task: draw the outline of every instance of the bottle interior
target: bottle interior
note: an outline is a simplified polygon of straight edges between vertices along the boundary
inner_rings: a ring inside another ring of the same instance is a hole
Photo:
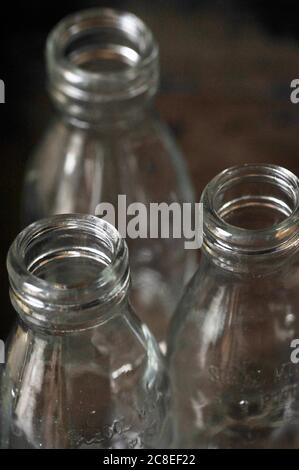
[[[113,257],[112,245],[99,239],[96,235],[81,232],[75,229],[71,230],[57,230],[55,236],[46,233],[34,238],[27,248],[26,253],[25,260],[28,270],[37,277],[59,287],[68,288],[81,288],[88,287],[92,282],[97,280],[104,269],[111,264]]]
[[[227,223],[236,227],[248,230],[253,230],[268,229],[278,224],[290,216],[296,208],[297,203],[297,199],[291,187],[286,183],[280,182],[273,178],[267,178],[257,175],[249,175],[242,178],[233,178],[221,186],[216,193],[214,199],[214,207],[219,216]]]

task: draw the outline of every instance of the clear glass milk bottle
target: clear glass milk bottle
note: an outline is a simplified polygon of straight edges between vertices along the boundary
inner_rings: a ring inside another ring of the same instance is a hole
[[[294,341],[299,338],[299,187],[297,177],[285,169],[272,165],[246,165],[225,170],[213,179],[202,194],[204,234],[200,267],[186,290],[174,316],[169,343],[169,361],[173,395],[173,411],[175,422],[175,433],[174,446],[200,448],[299,448],[299,368],[292,358]]]
[[[1,412],[0,421],[1,448],[136,448],[165,446],[168,411],[168,384],[163,361],[158,346],[147,328],[137,319],[128,302],[129,272],[127,247],[114,227],[93,216],[77,215],[64,216],[60,215],[34,223],[19,234],[9,250],[8,261],[11,300],[19,316],[19,320],[8,342],[6,364],[1,380],[0,405]]]
[[[158,48],[151,32],[141,20],[132,14],[106,9],[93,9],[74,14],[61,21],[49,36],[46,49],[49,89],[50,95],[58,113],[32,157],[25,180],[24,209],[24,218],[27,223],[52,214],[77,212],[95,214],[96,207],[101,202],[112,203],[117,209],[118,195],[126,195],[127,207],[132,203],[180,203],[193,201],[192,190],[183,159],[169,131],[152,110],[153,98],[157,90],[159,71]],[[182,281],[187,278],[193,268],[194,251],[184,249],[183,240],[171,236],[167,239],[128,239],[133,281],[133,300],[143,320],[147,322],[160,341],[164,339],[169,317],[181,292]]]

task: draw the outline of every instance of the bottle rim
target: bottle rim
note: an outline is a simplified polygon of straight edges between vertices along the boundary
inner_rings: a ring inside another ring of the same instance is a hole
[[[134,14],[107,8],[92,8],[69,15],[60,21],[49,34],[46,47],[46,53],[50,93],[56,104],[75,116],[81,114],[79,109],[83,105],[107,105],[112,102],[126,102],[142,95],[151,96],[156,92],[159,72],[158,61],[158,46],[150,30],[143,21]],[[126,62],[126,66],[121,68],[94,70],[83,65],[79,62],[93,56],[97,59],[108,59],[117,62],[121,59]],[[108,39],[104,39],[106,33],[110,35]],[[93,107],[93,115],[97,111]],[[71,48],[75,49],[70,53]]]
[[[9,250],[7,258],[7,266],[10,283],[10,291],[12,303],[25,321],[61,329],[73,329],[97,320],[104,307],[108,311],[107,306],[120,302],[127,293],[130,277],[127,245],[114,226],[99,218],[91,215],[72,214],[68,215],[57,215],[34,222],[17,235]],[[52,256],[63,257],[75,256],[84,258],[88,262],[92,259],[100,259],[102,264],[96,276],[79,285],[69,285],[65,282],[53,282],[35,274],[36,268],[49,260]],[[53,239],[54,245],[51,249]]]
[[[268,255],[278,256],[297,248],[299,243],[299,181],[296,175],[290,171],[280,166],[272,164],[245,164],[229,168],[221,172],[209,182],[202,194],[203,212],[204,250],[211,254],[219,257],[220,263],[227,264],[230,255],[237,255],[239,266],[244,261],[244,257],[248,260],[258,256],[261,261]],[[251,228],[239,226],[229,222],[226,217],[227,213],[235,208],[243,205],[248,207],[251,203],[253,208],[262,204],[266,207],[275,208],[283,213],[283,219],[273,223],[272,225],[259,228]],[[246,195],[246,191],[242,193],[242,184],[253,184],[256,191]],[[229,197],[231,191],[235,191],[234,198]],[[240,188],[240,195],[235,188],[238,184]],[[232,264],[236,263],[236,258],[231,259]]]

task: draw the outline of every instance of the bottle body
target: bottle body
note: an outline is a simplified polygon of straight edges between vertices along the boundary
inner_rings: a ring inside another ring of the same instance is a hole
[[[118,56],[112,58],[113,74],[104,60],[94,60],[107,52],[107,45],[96,39],[91,40],[84,16],[69,20],[79,28],[82,21],[82,40],[87,41],[96,49],[96,53],[90,53],[87,64],[85,51],[76,43],[76,66],[78,61],[81,68],[77,67],[73,72],[79,82],[81,72],[84,92],[78,101],[74,100],[68,76],[56,57],[52,57],[54,50],[61,48],[61,39],[49,38],[48,63],[51,95],[60,114],[47,132],[32,158],[25,178],[24,217],[26,223],[53,214],[77,212],[94,214],[99,203],[111,203],[118,212],[118,195],[126,195],[126,204],[143,203],[148,209],[150,203],[181,203],[193,201],[192,187],[181,155],[174,140],[165,126],[152,112],[150,104],[157,87],[157,47],[148,37],[150,52],[146,51],[144,59],[138,49],[141,40],[139,31],[131,45],[131,51],[137,51],[140,56],[135,65],[126,63],[125,72],[123,68],[126,58]],[[184,250],[184,240],[172,237],[151,239],[137,237],[131,240],[128,235],[133,282],[133,303],[159,340],[164,340],[169,319],[180,293],[178,287],[182,279],[188,279],[194,268],[194,253],[190,250]],[[100,10],[95,13],[91,10],[87,17],[89,21],[98,21],[95,26],[103,35],[103,18],[113,23],[120,14],[109,10]],[[120,33],[128,41],[128,31],[124,29],[108,39],[112,44],[120,42]],[[133,15],[127,15],[133,25],[139,24]],[[67,60],[73,65],[74,56],[67,56]],[[68,42],[79,40],[71,36]],[[136,77],[131,84],[131,74]],[[63,28],[67,30],[67,21]],[[76,93],[80,92],[80,84]]]
[[[298,447],[299,410],[298,367],[291,362],[291,342],[299,336],[299,326],[298,315],[299,299],[296,285],[299,278],[298,263],[292,272],[278,272],[266,278],[248,279],[239,275],[233,276],[210,264],[207,259],[202,259],[200,268],[189,287],[193,294],[185,294],[178,308],[176,315],[184,316],[184,323],[174,333],[171,374],[174,380],[176,416],[176,445],[193,448],[271,448]],[[288,287],[283,287],[284,282]]]
[[[177,309],[173,322],[169,345],[169,357],[175,421],[175,433],[174,446],[192,448],[298,448],[299,410],[298,365],[292,361],[292,344],[299,336],[299,297],[298,293],[299,269],[297,241],[297,179],[293,179],[296,203],[283,222],[275,222],[271,228],[248,229],[238,225],[242,219],[248,226],[269,222],[269,211],[279,211],[278,204],[283,199],[289,204],[280,180],[279,171],[277,175],[277,188],[270,170],[271,178],[265,177],[263,167],[252,166],[241,170],[247,173],[240,176],[236,168],[223,174],[224,181],[217,181],[217,187],[223,183],[220,196],[214,187],[211,199],[213,203],[211,212],[206,200],[208,188],[203,195],[204,211],[204,243],[200,267],[188,287]],[[280,238],[289,245],[271,250],[271,243],[277,243]],[[294,239],[280,225],[285,223],[289,232],[293,229]],[[218,221],[219,214],[224,206],[226,211]],[[224,245],[225,231],[228,236]],[[221,225],[223,232],[217,230]],[[267,203],[272,200],[272,207]],[[265,211],[261,219],[261,211]],[[226,221],[230,218],[231,225]]]
[[[32,224],[30,239],[35,238],[31,248],[35,261],[28,254],[26,263],[34,269],[35,277],[28,276],[35,283],[38,276],[34,291],[26,290],[24,296],[18,288],[20,280],[15,278],[10,268],[12,302],[21,317],[7,345],[7,361],[1,380],[1,447],[9,448],[149,448],[167,444],[168,384],[164,366],[157,344],[149,331],[134,314],[127,299],[127,275],[120,265],[125,261],[119,249],[114,262],[120,264],[100,270],[99,262],[100,258],[97,229],[104,226],[90,217],[70,216],[51,219],[51,229],[47,221],[39,226],[38,232],[34,228],[39,224]],[[47,238],[55,226],[55,241],[48,244],[46,240],[37,241],[43,232]],[[104,249],[112,239],[106,238],[103,245]],[[33,303],[33,295],[37,290],[39,296]],[[92,248],[93,252],[92,259],[87,255]],[[42,286],[50,290],[38,290]]]
[[[2,447],[7,448],[108,448],[116,449],[155,448],[163,445],[161,437],[167,406],[165,376],[161,369],[157,374],[151,365],[151,360],[155,360],[155,353],[149,358],[149,349],[153,350],[151,337],[142,338],[143,332],[130,327],[130,315],[127,313],[109,320],[98,328],[56,336],[32,332],[23,325],[18,325],[8,345],[7,363],[2,380],[1,398],[3,417],[2,430]]]

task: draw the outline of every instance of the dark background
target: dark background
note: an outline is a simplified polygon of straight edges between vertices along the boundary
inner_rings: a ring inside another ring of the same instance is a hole
[[[47,34],[57,21],[70,12],[93,6],[111,6],[129,10],[141,16],[152,29],[160,45],[161,63],[161,85],[157,103],[160,112],[173,130],[186,157],[198,197],[207,181],[223,168],[242,162],[266,162],[282,164],[299,175],[299,107],[290,103],[290,83],[293,78],[299,78],[299,1],[215,0],[113,1],[72,1],[1,2],[0,53],[0,78],[4,80],[6,88],[6,103],[0,106],[0,149],[1,219],[0,278],[1,284],[0,339],[5,337],[14,317],[9,301],[5,260],[8,247],[20,228],[20,205],[23,173],[28,156],[47,123],[51,109],[45,88],[44,47]]]

